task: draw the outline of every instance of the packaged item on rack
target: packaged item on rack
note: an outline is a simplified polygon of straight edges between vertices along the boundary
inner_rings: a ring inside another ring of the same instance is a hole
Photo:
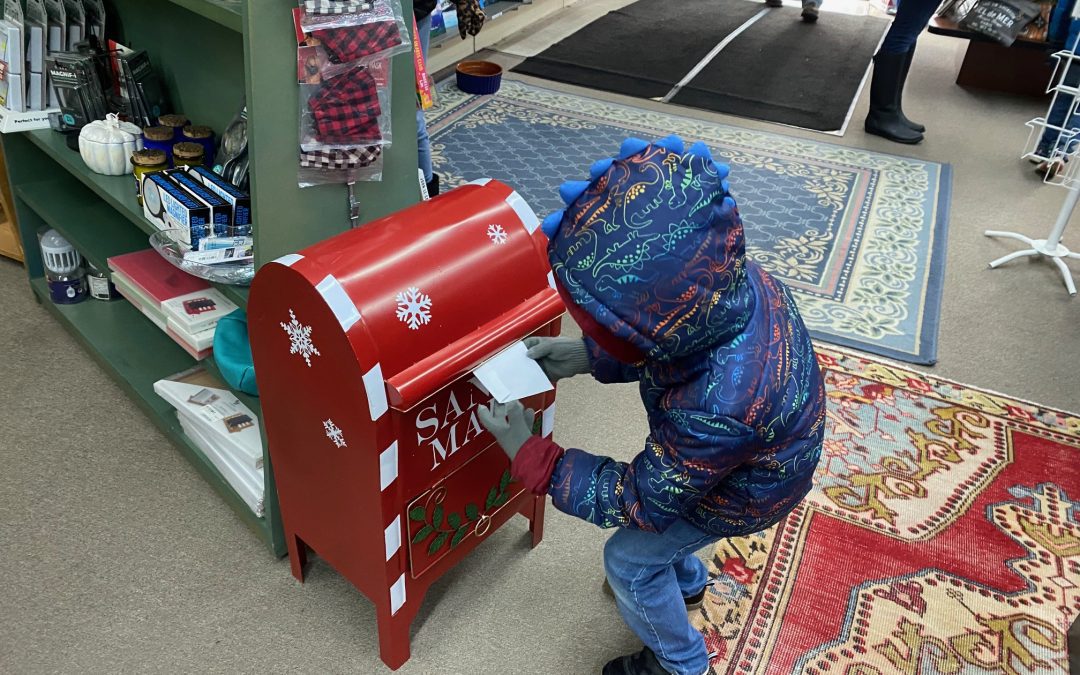
[[[420,110],[427,110],[434,106],[434,89],[426,69],[426,65],[423,53],[419,41],[415,41],[413,47],[413,58],[416,77],[417,105]],[[414,34],[418,33],[418,29],[416,21],[414,16],[413,21],[413,28]]]
[[[298,184],[301,188],[327,184],[346,184],[356,182],[380,181],[382,179],[383,159],[382,146],[363,147],[305,152],[301,151],[298,175]]]
[[[104,118],[108,112],[108,108],[96,66],[94,56],[64,52],[49,56],[46,60],[49,76],[56,90],[63,121],[71,129],[80,128],[92,121]]]
[[[86,34],[86,19],[85,12],[82,0],[64,0],[64,4],[66,15],[66,49],[69,51],[76,51],[78,43],[82,42]]]
[[[371,145],[390,144],[390,71],[388,62],[380,61],[363,68],[354,68],[331,79],[325,79],[318,85],[301,85],[300,105],[301,129],[301,147],[304,152],[352,148]]]
[[[303,1],[294,13],[298,42],[319,55],[316,60],[325,77],[333,77],[351,66],[362,65],[408,51],[412,44],[407,26],[401,14],[399,4],[390,0],[373,0],[369,9],[350,12],[333,10],[345,8],[345,4],[321,0],[315,3],[328,11],[312,12]]]
[[[43,0],[27,0],[24,26],[26,43],[26,51],[25,55],[29,72],[40,74],[44,72],[45,64],[48,19]]]
[[[159,116],[169,108],[165,90],[158,75],[154,72],[147,53],[141,50],[134,51],[110,39],[108,44],[112,71],[116,84],[114,91],[122,99],[124,111],[130,120],[142,128],[157,125]]]
[[[83,0],[86,22],[86,29],[87,35],[94,35],[102,43],[105,39],[105,12],[103,0]]]

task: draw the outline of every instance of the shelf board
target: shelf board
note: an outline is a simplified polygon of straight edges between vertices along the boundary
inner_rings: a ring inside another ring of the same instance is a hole
[[[242,32],[243,28],[242,15],[242,8],[244,0],[235,0],[231,2],[224,0],[168,0],[175,4],[237,32]]]
[[[255,515],[228,483],[209,459],[184,434],[172,406],[153,391],[153,382],[194,367],[196,361],[126,301],[101,302],[90,299],[74,305],[57,305],[50,300],[47,286],[43,278],[33,278],[30,282],[42,305],[61,322],[146,413],[154,423],[187,457],[194,466],[236,512],[247,525],[268,542],[272,541],[271,528],[264,518]]]
[[[100,270],[108,269],[107,261],[109,257],[148,248],[147,236],[121,216],[93,192],[71,179],[60,179],[24,184],[16,187],[15,194],[51,227],[55,229]]]

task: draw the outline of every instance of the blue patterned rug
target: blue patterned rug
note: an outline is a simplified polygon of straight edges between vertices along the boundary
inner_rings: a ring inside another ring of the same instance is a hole
[[[788,284],[795,293],[803,318],[817,339],[913,363],[935,363],[951,174],[950,166],[770,133],[754,131],[567,94],[510,80],[495,97],[475,97],[459,91],[450,80],[438,85],[439,105],[428,112],[435,168],[448,188],[481,177],[497,178],[516,188],[541,217],[561,206],[556,189],[564,180],[586,176],[591,161],[616,154],[622,140],[630,135],[650,139],[677,133],[689,142],[701,139],[731,167],[731,189],[744,220],[749,255]]]

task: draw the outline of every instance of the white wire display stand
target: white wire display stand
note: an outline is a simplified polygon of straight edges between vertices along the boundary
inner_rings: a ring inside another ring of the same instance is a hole
[[[1080,37],[1071,49],[1059,51],[1052,56],[1058,61],[1047,92],[1054,94],[1046,116],[1032,119],[1026,124],[1030,130],[1024,158],[1047,163],[1051,168],[1045,175],[1044,182],[1066,188],[1069,193],[1049,234],[1045,239],[1033,239],[1017,232],[988,230],[984,234],[989,237],[1013,239],[1024,243],[1028,248],[1008,254],[989,263],[989,268],[996,268],[1018,258],[1041,256],[1049,259],[1058,267],[1070,296],[1075,296],[1077,292],[1071,272],[1066,264],[1065,259],[1080,259],[1080,252],[1071,252],[1061,241],[1065,229],[1080,199],[1080,128],[1068,126],[1074,115],[1080,114],[1080,87],[1066,85],[1066,75],[1073,69],[1080,70]],[[1069,109],[1062,126],[1049,124],[1050,112],[1060,100],[1067,100]],[[1041,140],[1047,131],[1058,132],[1057,140],[1049,151],[1040,148]]]

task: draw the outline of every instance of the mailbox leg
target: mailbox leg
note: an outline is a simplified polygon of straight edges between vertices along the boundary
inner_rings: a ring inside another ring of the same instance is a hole
[[[295,534],[290,533],[286,535],[287,547],[292,574],[297,580],[303,583],[304,579],[304,569],[307,563],[307,548],[305,543]]]
[[[397,670],[410,659],[410,625],[414,612],[408,611],[407,607],[402,607],[396,615],[392,614],[389,604],[378,606],[377,611],[378,633],[380,648],[380,656],[384,663],[392,670]]]
[[[546,496],[535,496],[532,511],[530,518],[530,531],[532,535],[532,547],[534,548],[540,544],[543,537],[544,519],[546,503]]]

